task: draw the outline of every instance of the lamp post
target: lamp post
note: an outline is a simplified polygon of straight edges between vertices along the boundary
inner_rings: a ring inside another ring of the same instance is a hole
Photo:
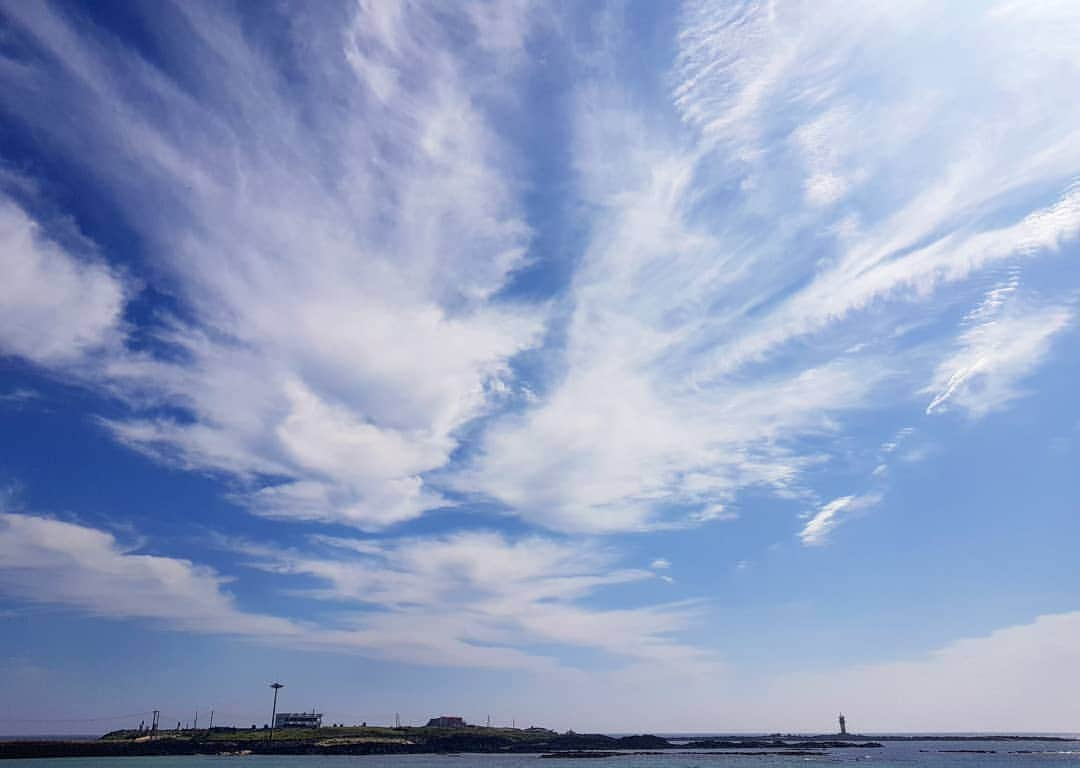
[[[271,743],[273,738],[274,722],[276,718],[276,702],[278,690],[285,687],[277,681],[269,685],[274,691],[272,716],[270,725],[269,740]]]

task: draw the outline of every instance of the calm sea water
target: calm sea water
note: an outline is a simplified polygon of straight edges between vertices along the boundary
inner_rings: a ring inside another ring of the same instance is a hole
[[[109,765],[124,768],[215,768],[229,766],[236,768],[442,768],[772,768],[795,766],[824,766],[875,768],[1080,768],[1080,742],[913,741],[909,742],[886,742],[882,749],[837,749],[812,757],[778,756],[771,755],[751,756],[726,755],[721,751],[702,754],[622,755],[617,757],[582,759],[545,759],[535,755],[491,755],[485,754],[366,756],[212,756],[36,759],[0,761],[0,768],[44,768],[47,764],[60,768],[104,768]],[[946,752],[953,749],[994,750],[993,754]]]

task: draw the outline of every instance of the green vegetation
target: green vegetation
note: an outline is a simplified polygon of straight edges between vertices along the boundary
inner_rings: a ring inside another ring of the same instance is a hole
[[[554,735],[551,731],[477,727],[458,728],[357,726],[325,726],[318,729],[292,728],[274,730],[274,741],[291,742],[309,742],[321,744],[375,743],[396,744],[423,744],[437,741],[461,739],[472,740],[497,740],[511,746],[547,741]],[[269,730],[263,728],[249,729],[226,727],[216,727],[212,729],[159,731],[155,741],[167,740],[207,742],[263,742],[269,739]],[[102,741],[148,741],[147,733],[135,730],[119,730],[103,735]]]

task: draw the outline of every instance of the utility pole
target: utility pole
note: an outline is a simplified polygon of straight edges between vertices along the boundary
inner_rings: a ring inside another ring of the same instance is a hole
[[[196,711],[194,715],[194,723],[193,730],[197,730],[198,729],[197,725],[198,721],[198,712]]]
[[[274,690],[273,707],[269,735],[269,741],[272,743],[274,727],[276,716],[276,701],[279,689],[285,687],[277,681],[269,685]]]
[[[214,711],[212,708],[210,715],[209,725],[209,729],[207,730],[212,730],[213,727]]]

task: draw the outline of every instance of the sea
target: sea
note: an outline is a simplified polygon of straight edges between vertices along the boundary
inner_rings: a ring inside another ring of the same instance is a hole
[[[761,754],[772,750],[746,750],[760,753],[752,755],[734,755],[729,750],[672,752],[660,754],[639,754],[629,753],[597,758],[546,758],[533,754],[508,755],[484,754],[333,756],[177,756],[86,758],[17,759],[0,761],[0,768],[44,768],[47,764],[60,768],[208,768],[245,766],[255,768],[583,768],[784,768],[792,766],[857,766],[870,768],[1080,768],[1080,741],[969,741],[915,740],[910,741],[886,741],[881,748],[846,748],[826,750],[821,755],[805,756]]]

